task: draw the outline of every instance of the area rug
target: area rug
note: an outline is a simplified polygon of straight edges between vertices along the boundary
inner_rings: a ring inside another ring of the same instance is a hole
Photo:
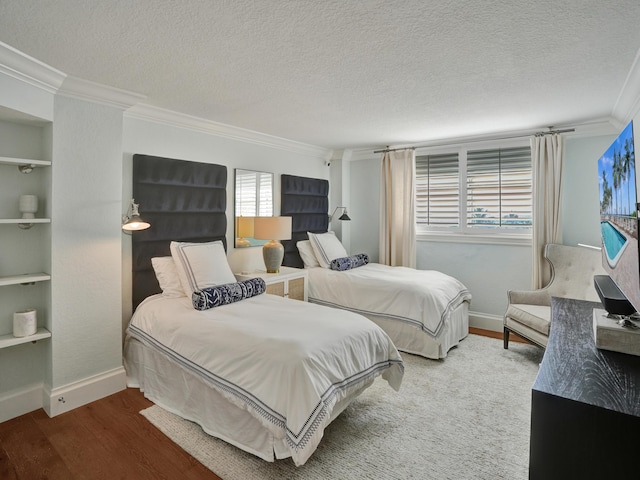
[[[177,444],[224,480],[265,480],[298,479],[312,480],[387,479],[524,480],[528,478],[531,390],[542,356],[542,350],[530,345],[511,342],[508,350],[503,349],[501,340],[470,334],[459,346],[451,350],[446,359],[437,361],[403,353],[405,374],[400,392],[395,392],[380,378],[345,410],[326,430],[320,445],[305,465],[296,468],[290,459],[266,462],[210,436],[203,432],[198,425],[182,419],[154,405],[140,413]]]

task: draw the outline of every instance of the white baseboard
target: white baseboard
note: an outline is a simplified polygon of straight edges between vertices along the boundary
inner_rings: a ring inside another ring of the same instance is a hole
[[[469,326],[486,330],[498,332],[503,332],[503,317],[495,315],[478,312],[469,311]]]
[[[43,383],[36,383],[10,392],[0,397],[0,423],[25,414],[43,407],[42,401]]]
[[[114,369],[59,388],[52,389],[44,387],[42,405],[47,414],[51,417],[61,414],[118,392],[126,388],[126,374],[124,368],[121,366]]]

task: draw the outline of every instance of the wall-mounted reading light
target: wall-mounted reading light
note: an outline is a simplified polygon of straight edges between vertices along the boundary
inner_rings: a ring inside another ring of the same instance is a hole
[[[131,200],[129,207],[126,214],[122,217],[122,230],[126,233],[143,230],[149,228],[150,224],[141,218],[138,209],[139,205],[134,203],[134,199]]]
[[[344,210],[343,214],[338,218],[339,220],[344,221],[349,221],[351,220],[347,213],[347,211],[346,207],[336,207],[336,208],[330,216],[329,214],[329,222],[331,222],[334,216],[339,209],[340,209]]]

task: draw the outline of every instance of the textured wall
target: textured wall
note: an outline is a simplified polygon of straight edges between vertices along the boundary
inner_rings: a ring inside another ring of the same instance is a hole
[[[56,96],[53,135],[52,183],[53,187],[52,212],[52,327],[50,377],[46,380],[53,389],[118,367],[122,365],[120,316],[121,294],[121,232],[120,227],[122,179],[122,110],[60,96]]]

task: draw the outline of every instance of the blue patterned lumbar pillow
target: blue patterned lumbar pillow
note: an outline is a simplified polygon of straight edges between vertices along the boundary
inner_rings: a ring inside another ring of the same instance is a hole
[[[266,284],[262,278],[253,278],[244,281],[220,285],[203,289],[192,294],[192,302],[195,309],[200,310],[204,310],[232,303],[264,293],[266,290]]]
[[[365,265],[369,263],[368,255],[363,253],[358,254],[346,257],[337,258],[331,261],[330,266],[332,270],[342,271],[351,269]]]

